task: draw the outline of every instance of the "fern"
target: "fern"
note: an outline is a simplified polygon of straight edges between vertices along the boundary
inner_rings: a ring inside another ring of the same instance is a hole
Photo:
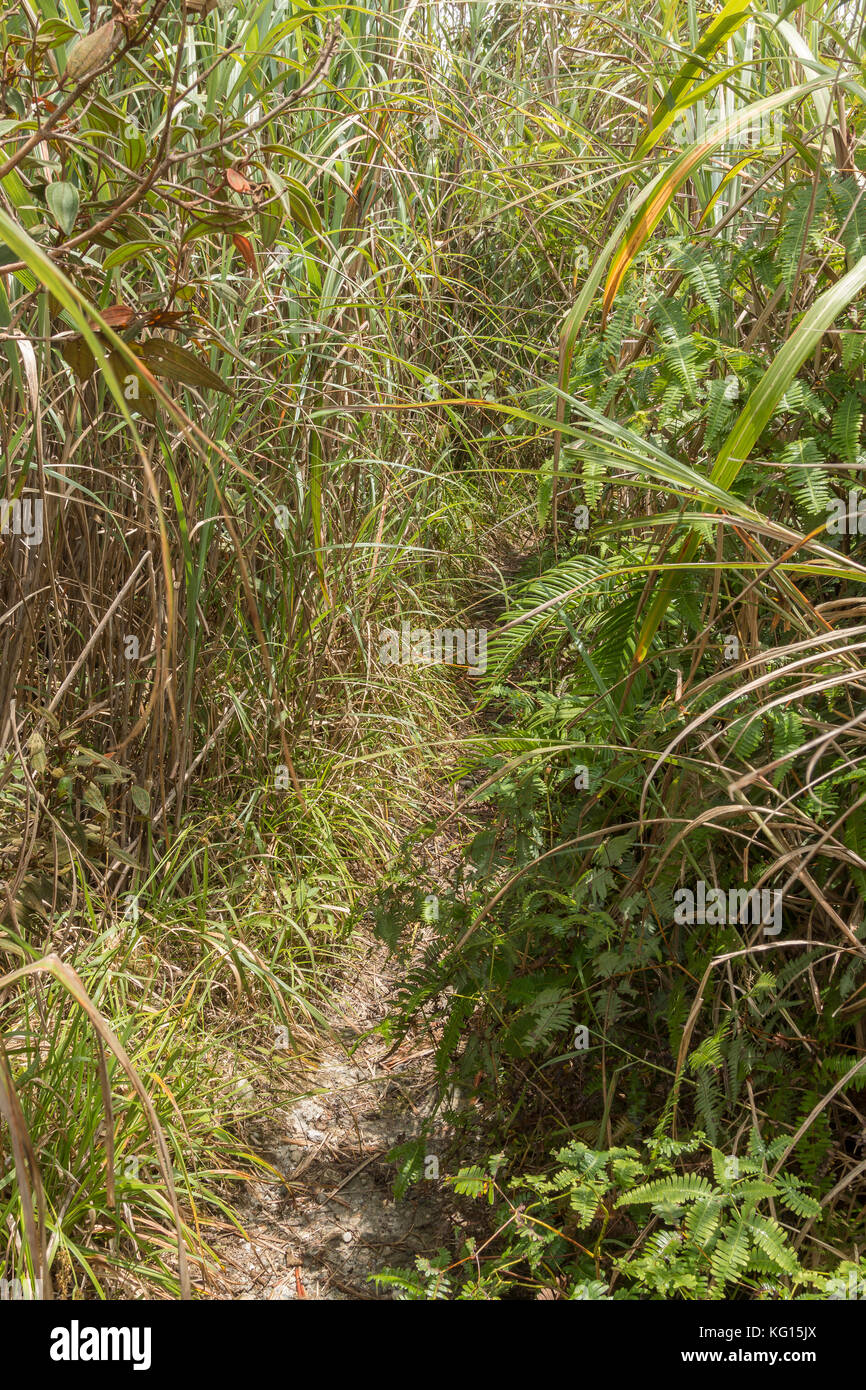
[[[620,1198],[616,1206],[662,1202],[666,1204],[676,1204],[696,1200],[700,1197],[713,1195],[713,1187],[704,1176],[692,1172],[679,1177],[669,1177],[645,1184]]]
[[[722,1196],[714,1195],[705,1199],[699,1199],[690,1210],[686,1219],[686,1228],[689,1238],[698,1246],[707,1247],[716,1235],[721,1224],[725,1201]]]
[[[673,266],[683,272],[690,291],[698,297],[709,310],[715,324],[718,324],[719,309],[721,294],[721,281],[719,267],[712,253],[696,251],[685,245],[672,259]]]
[[[804,246],[814,242],[821,215],[827,199],[827,190],[825,185],[820,186],[813,201],[813,189],[811,184],[796,191],[785,217],[783,229],[778,244],[778,262],[784,282],[790,291],[792,287]]]
[[[674,426],[678,434],[683,427],[684,419],[683,401],[686,393],[681,381],[677,380],[669,384],[663,393],[658,413],[658,425],[660,430],[669,430]]]
[[[715,1074],[709,1068],[698,1071],[695,1096],[697,1116],[712,1142],[717,1140],[722,1117],[724,1096]]]
[[[795,1215],[802,1218],[815,1218],[821,1214],[821,1203],[804,1192],[800,1180],[793,1176],[781,1174],[776,1177],[777,1196],[786,1207]]]
[[[863,364],[866,353],[866,339],[860,331],[849,331],[840,335],[842,346],[842,361],[845,371],[851,373]]]
[[[689,1054],[689,1066],[693,1072],[708,1068],[716,1068],[721,1066],[723,1059],[723,1044],[731,1026],[725,1023],[712,1035],[704,1039],[702,1043]]]
[[[764,1180],[756,1180],[737,1183],[736,1188],[736,1201],[748,1207],[753,1206],[762,1200],[776,1195],[776,1189],[774,1183]]]
[[[488,647],[488,672],[491,679],[499,677],[514,664],[528,644],[546,632],[554,623],[559,631],[557,619],[560,602],[575,609],[586,604],[594,595],[609,585],[610,562],[594,555],[580,555],[564,561],[548,570],[542,576],[522,588],[518,602],[505,614],[509,630],[491,641]],[[543,605],[548,605],[542,613],[534,612]],[[627,564],[627,558],[622,556],[622,565]],[[521,613],[533,615],[522,619]]]
[[[728,745],[731,754],[735,754],[742,759],[750,759],[759,747],[764,736],[764,729],[761,714],[756,714],[740,716],[732,720],[728,727]]]
[[[464,1023],[474,1010],[474,1003],[470,998],[458,996],[451,1002],[450,1013],[435,1055],[436,1068],[440,1076],[445,1076],[460,1041]]]
[[[777,1223],[768,1218],[753,1217],[748,1227],[753,1242],[762,1252],[769,1259],[784,1273],[796,1278],[799,1273],[799,1266],[796,1256],[787,1246],[785,1232]]]
[[[698,375],[696,365],[697,349],[690,325],[684,311],[676,301],[660,297],[654,301],[651,310],[651,317],[659,331],[663,346],[662,351],[665,364],[684,394],[693,400],[698,390]]]
[[[582,468],[581,473],[582,485],[587,507],[591,510],[596,506],[603,492],[608,470],[606,461],[597,451],[585,450],[581,459]]]
[[[392,1289],[398,1301],[416,1301],[447,1300],[452,1296],[453,1277],[445,1268],[450,1258],[444,1250],[437,1260],[432,1260],[416,1255],[415,1268],[411,1270],[386,1268],[370,1276],[371,1281],[382,1287]]]
[[[788,444],[782,453],[780,461],[786,469],[785,483],[795,500],[799,512],[809,517],[815,517],[825,514],[831,498],[831,491],[824,465],[824,458],[814,438],[808,437]]]
[[[837,179],[832,182],[832,201],[840,222],[840,236],[846,251],[849,268],[866,254],[866,206],[859,184],[852,176],[841,180]]]
[[[531,1027],[523,1039],[524,1046],[531,1049],[539,1048],[550,1038],[563,1031],[570,1020],[573,1008],[572,1000],[568,991],[560,987],[547,987],[535,995],[527,1011],[529,1017],[532,1021]]]
[[[750,1246],[749,1238],[750,1228],[746,1221],[740,1220],[729,1233],[715,1243],[711,1256],[711,1267],[714,1280],[724,1289],[727,1284],[737,1279],[748,1263]]]
[[[795,709],[789,708],[776,708],[768,711],[766,716],[773,733],[773,759],[789,760],[803,747],[805,737],[802,719]],[[784,774],[784,768],[779,768],[776,775],[780,779]]]
[[[708,384],[705,410],[706,416],[704,439],[705,447],[711,450],[720,442],[729,429],[739,391],[739,383],[736,377],[712,379]],[[733,395],[736,389],[737,396]]]
[[[588,618],[586,626],[591,635],[589,646],[593,662],[608,685],[613,686],[631,659],[634,651],[639,593],[635,593],[618,604],[611,605],[603,614],[596,618]]]
[[[833,416],[832,429],[832,440],[841,459],[848,463],[856,463],[858,457],[863,417],[863,403],[859,393],[850,390],[845,396]]]
[[[492,1185],[490,1177],[482,1167],[476,1165],[463,1168],[450,1180],[456,1194],[473,1198],[484,1196],[492,1202]]]

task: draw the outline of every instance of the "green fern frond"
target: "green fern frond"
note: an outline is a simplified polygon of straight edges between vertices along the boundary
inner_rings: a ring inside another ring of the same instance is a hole
[[[796,1278],[799,1273],[799,1262],[786,1243],[785,1231],[777,1223],[768,1218],[752,1217],[748,1223],[748,1229],[752,1242],[784,1273]]]
[[[474,1198],[488,1195],[490,1188],[490,1178],[480,1166],[475,1165],[463,1168],[450,1180],[456,1194]]]
[[[803,722],[796,710],[792,708],[776,708],[768,711],[767,717],[773,732],[773,759],[788,759],[802,747],[805,741]]]
[[[742,715],[732,720],[727,729],[728,746],[732,754],[744,759],[751,759],[764,737],[763,716],[759,712],[754,714]]]
[[[765,1199],[774,1197],[777,1193],[774,1184],[766,1180],[756,1180],[747,1182],[739,1182],[734,1189],[734,1195],[737,1202],[747,1207],[752,1206]]]
[[[693,1173],[680,1176],[672,1176],[645,1184],[622,1196],[617,1202],[617,1206],[663,1202],[667,1204],[694,1201],[703,1196],[715,1196],[713,1188],[705,1176]]]
[[[507,630],[494,637],[488,644],[488,672],[491,679],[499,677],[514,664],[528,644],[543,634],[553,625],[560,629],[559,610],[564,605],[576,609],[585,605],[610,582],[611,561],[594,555],[580,555],[561,562],[521,589],[518,601],[506,614]],[[625,567],[628,558],[622,555],[620,561]],[[544,606],[543,613],[534,611]]]
[[[827,196],[826,186],[819,187],[816,195],[811,184],[797,190],[786,213],[777,251],[779,265],[783,279],[788,289],[792,288],[805,243],[808,252],[809,244],[813,244]]]
[[[722,439],[728,431],[739,396],[739,382],[736,377],[715,378],[708,383],[705,408],[706,412],[706,421],[704,442],[707,449],[712,450]]]
[[[823,455],[815,439],[811,437],[789,443],[784,450],[780,460],[785,467],[785,485],[794,497],[799,512],[809,517],[816,517],[825,513],[830,502],[831,492]]]
[[[778,1199],[794,1214],[802,1218],[813,1218],[819,1216],[822,1210],[820,1202],[803,1192],[799,1179],[789,1175],[779,1174],[776,1179]]]
[[[723,1044],[730,1030],[730,1025],[724,1023],[716,1032],[705,1039],[689,1054],[689,1067],[694,1072],[707,1068],[716,1068],[722,1066],[723,1056]]]
[[[698,375],[696,367],[697,347],[688,319],[682,307],[677,301],[658,296],[651,305],[650,316],[658,330],[662,343],[662,355],[664,363],[684,394],[692,400],[698,391]]]
[[[840,225],[840,237],[845,248],[849,266],[866,255],[866,206],[857,180],[851,176],[842,180],[834,179],[832,185],[832,200]]]
[[[710,310],[714,323],[718,323],[718,317],[721,294],[721,283],[719,267],[710,251],[697,251],[691,247],[683,246],[672,259],[673,266],[683,272],[689,289]]]
[[[859,452],[863,418],[863,402],[861,397],[856,391],[848,391],[834,413],[831,434],[834,445],[841,459],[850,464],[856,463]]]
[[[719,1229],[725,1204],[725,1197],[715,1195],[708,1198],[698,1200],[688,1213],[685,1224],[690,1239],[700,1247],[707,1247]]]
[[[750,1228],[745,1222],[739,1221],[723,1239],[718,1240],[713,1248],[710,1260],[713,1278],[723,1289],[731,1282],[737,1279],[748,1263],[750,1246],[749,1241]]]
[[[539,1048],[551,1038],[562,1032],[571,1019],[573,1008],[572,999],[568,991],[560,987],[548,987],[537,993],[527,1011],[528,1015],[533,1021],[531,1027],[522,1040],[524,1045],[529,1048]]]

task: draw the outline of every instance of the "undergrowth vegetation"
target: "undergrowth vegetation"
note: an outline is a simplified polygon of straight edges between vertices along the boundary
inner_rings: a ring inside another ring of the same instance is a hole
[[[479,1205],[478,1230],[409,1270],[382,1270],[379,1285],[409,1298],[811,1298],[866,1278],[862,1197],[866,1180],[866,769],[863,765],[864,517],[866,165],[859,138],[866,102],[861,3],[711,3],[334,3],[32,0],[0,14],[0,465],[2,481],[0,832],[0,1273],[70,1296],[175,1296],[210,1287],[213,1230],[233,1218],[233,1184],[261,1166],[245,1130],[287,1058],[309,1052],[363,916],[405,960],[405,985],[384,1032],[428,1024],[459,1138],[448,1182]],[[485,632],[484,661],[413,665],[415,633]],[[426,874],[425,841],[471,824],[450,883]],[[422,1140],[396,1154],[399,1191],[424,1174]],[[381,633],[406,631],[400,660],[385,659]],[[454,815],[441,817],[442,784],[454,787]]]

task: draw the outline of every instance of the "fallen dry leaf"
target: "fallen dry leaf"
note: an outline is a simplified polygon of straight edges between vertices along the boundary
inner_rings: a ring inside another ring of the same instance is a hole
[[[245,176],[232,168],[226,169],[226,181],[233,190],[238,193],[248,193],[252,191],[252,186]]]

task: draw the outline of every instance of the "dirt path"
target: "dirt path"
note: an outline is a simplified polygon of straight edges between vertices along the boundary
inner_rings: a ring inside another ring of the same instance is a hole
[[[327,1009],[331,1032],[320,1037],[315,1064],[297,1079],[296,1088],[274,1096],[267,1121],[246,1133],[251,1148],[278,1172],[283,1181],[254,1180],[231,1196],[247,1239],[228,1228],[212,1243],[223,1267],[214,1293],[230,1299],[390,1299],[391,1289],[371,1283],[370,1276],[386,1267],[412,1268],[416,1255],[434,1256],[440,1248],[455,1249],[455,1228],[472,1228],[476,1216],[435,1173],[437,1160],[443,1174],[455,1167],[444,1160],[456,1137],[442,1106],[436,1114],[439,1093],[433,1060],[438,1039],[421,1020],[395,1051],[373,1029],[390,1014],[408,966],[377,941],[356,936],[342,980]],[[431,795],[442,800],[436,812],[451,828],[417,848],[433,881],[446,889],[461,857],[460,844],[484,815],[451,818],[456,803],[442,786]],[[393,1200],[395,1165],[387,1153],[426,1131],[429,1178],[414,1182],[400,1201]],[[425,931],[418,929],[413,958],[423,950]],[[460,1108],[462,1098],[453,1094],[448,1103]],[[478,722],[467,717],[467,729],[476,731]],[[469,785],[459,784],[457,794],[461,800]],[[485,600],[492,614],[499,603]]]
[[[435,1112],[437,1093],[433,1060],[435,1041],[426,1029],[409,1034],[396,1050],[370,1031],[387,1013],[406,967],[376,941],[357,946],[342,984],[330,1006],[332,1034],[323,1036],[318,1059],[295,1094],[275,1098],[275,1110],[248,1136],[258,1152],[285,1180],[249,1182],[236,1205],[247,1239],[231,1230],[213,1243],[224,1269],[214,1293],[230,1299],[389,1299],[392,1292],[369,1281],[369,1276],[387,1266],[412,1267],[416,1253],[430,1255],[453,1244],[453,1221],[459,1218],[452,1190],[434,1177],[414,1183],[399,1203],[393,1197],[395,1166],[385,1158],[392,1147],[417,1137]],[[431,1124],[425,1152],[436,1158],[443,1156],[454,1134],[438,1116]]]

